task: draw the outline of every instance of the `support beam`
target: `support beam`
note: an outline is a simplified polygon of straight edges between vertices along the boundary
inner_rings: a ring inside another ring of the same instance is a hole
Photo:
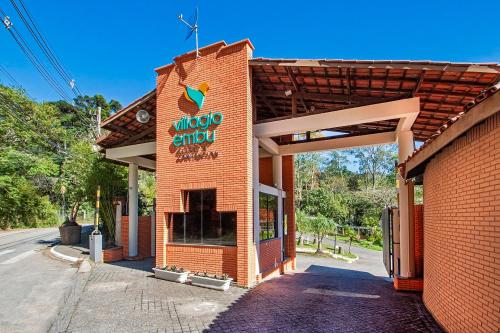
[[[306,112],[309,112],[309,109],[306,104],[305,105],[304,98],[300,94],[304,93],[303,92],[296,79],[291,68],[290,67],[286,67],[286,69],[288,76],[291,81],[296,93],[298,93],[300,101]]]
[[[131,163],[136,164],[137,166],[151,170],[156,170],[156,161],[141,157],[128,157],[130,158],[126,158],[114,159],[121,162],[130,164]]]
[[[411,115],[403,118],[400,118],[396,131],[396,133],[398,133],[402,131],[407,131],[411,130],[413,125],[417,118],[419,114],[420,113],[415,113]]]
[[[279,153],[279,146],[273,139],[269,138],[260,138],[259,141],[260,146],[268,152],[273,155],[278,155]]]
[[[129,196],[128,213],[129,217],[128,228],[129,239],[128,256],[130,257],[134,257],[138,255],[138,165],[131,163],[129,166],[129,172],[128,176],[129,184]]]
[[[411,242],[410,238],[411,234],[410,232],[411,224],[410,203],[414,201],[409,197],[414,193],[409,193],[408,186],[402,177],[398,173],[399,187],[399,204],[400,226],[400,267],[401,277],[410,277],[414,276],[414,272],[410,264],[411,260],[410,256],[413,255],[410,250],[410,246]],[[409,155],[411,155],[414,149],[413,131],[400,131],[397,136],[398,144],[398,157],[399,163],[404,162]]]
[[[273,155],[272,159],[273,177],[273,183],[275,187],[281,190],[283,189],[282,170],[282,156],[280,155]]]
[[[150,142],[146,143],[138,144],[114,148],[106,149],[106,158],[111,159],[115,159],[145,155],[156,154],[156,142]]]
[[[322,113],[295,118],[287,119],[264,123],[254,124],[254,134],[259,138],[276,136],[320,130],[327,128],[332,128],[373,122],[392,119],[414,117],[420,110],[419,98],[408,98],[389,102],[370,105]]]
[[[254,245],[256,249],[255,254],[256,258],[255,259],[255,269],[256,275],[260,275],[260,266],[259,262],[260,248],[259,244],[260,242],[260,228],[259,221],[260,223],[259,206],[259,140],[255,137],[253,137],[252,142],[252,170],[253,204],[253,233]]]
[[[283,168],[282,163],[282,155],[273,155],[272,160],[273,181],[274,187],[278,189],[278,233],[278,238],[281,238],[280,245],[281,261],[283,261],[283,240],[282,242],[283,234],[283,199],[282,195],[283,193],[283,176],[282,172]]]
[[[315,152],[333,150],[337,150],[358,147],[369,146],[374,145],[395,143],[396,139],[395,132],[383,132],[385,133],[380,133],[364,135],[339,138],[334,138],[326,140],[321,140],[309,142],[290,144],[279,146],[279,153],[282,155],[290,155],[308,152]]]

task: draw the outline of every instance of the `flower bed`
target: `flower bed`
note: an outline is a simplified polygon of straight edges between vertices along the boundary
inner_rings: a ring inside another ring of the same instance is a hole
[[[218,290],[225,291],[229,289],[230,284],[233,279],[225,275],[220,276],[214,275],[213,276],[209,275],[205,272],[206,273],[196,273],[190,277],[192,284],[198,286]]]
[[[189,272],[190,271],[185,271],[181,268],[177,268],[176,266],[166,266],[162,268],[159,267],[153,268],[154,274],[155,272],[155,277],[161,279],[174,282],[185,283],[187,279]]]

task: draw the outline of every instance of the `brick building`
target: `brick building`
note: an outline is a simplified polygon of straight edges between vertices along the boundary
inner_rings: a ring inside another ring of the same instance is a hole
[[[494,88],[478,98],[472,108],[443,127],[440,134],[429,140],[405,162],[404,172],[407,179],[423,175],[424,210],[423,219],[423,301],[436,320],[449,332],[498,332],[500,328],[500,160],[500,94]]]
[[[254,47],[249,40],[230,44],[220,42],[201,48],[198,57],[195,51],[174,58],[172,63],[156,69],[156,88],[101,123],[107,133],[97,140],[108,158],[129,165],[128,223],[121,231],[127,244],[127,256],[141,255],[140,239],[147,239],[140,226],[137,210],[137,169],[142,168],[156,172],[157,191],[155,223],[151,224],[156,265],[177,265],[191,270],[230,275],[241,286],[252,286],[266,276],[282,273],[295,267],[294,182],[294,154],[306,152],[323,151],[397,142],[399,162],[403,163],[414,151],[414,141],[427,141],[451,118],[463,112],[477,96],[500,80],[499,64],[475,64],[438,62],[276,59],[253,58]],[[456,148],[447,148],[430,162],[424,174],[425,198],[424,207],[413,207],[412,184],[403,180],[418,174],[402,174],[399,187],[400,245],[399,249],[400,265],[396,282],[398,286],[423,281],[426,304],[446,327],[445,316],[453,316],[453,311],[441,314],[439,296],[454,291],[442,289],[436,270],[445,263],[434,255],[440,233],[453,232],[453,228],[444,229],[440,226],[444,185],[456,190],[460,186],[471,188],[461,174],[437,189],[433,184],[444,177],[441,165],[454,157],[456,152],[466,147],[459,139]],[[489,274],[497,262],[484,254],[477,254],[489,259],[491,266],[477,262],[477,272],[482,271],[482,275],[471,275],[463,280],[474,279],[483,281],[482,287],[473,284],[475,293],[498,291],[497,279]],[[488,234],[492,226],[477,220],[476,244],[484,249],[499,241]],[[485,197],[497,198],[496,188],[480,194],[475,209],[494,206]],[[405,172],[432,146],[428,144],[407,162]],[[450,273],[463,265],[458,259],[448,260]],[[480,179],[495,176],[492,170],[476,175]],[[447,251],[453,252],[452,237],[447,237]],[[491,163],[491,154],[484,154],[484,162]],[[465,256],[469,245],[459,245]],[[498,250],[491,250],[492,256],[498,255]],[[414,169],[424,172],[420,164]],[[473,161],[464,170],[476,165]]]

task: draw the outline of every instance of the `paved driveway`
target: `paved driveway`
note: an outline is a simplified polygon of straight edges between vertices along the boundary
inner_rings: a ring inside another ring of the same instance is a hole
[[[218,316],[209,328],[210,332],[228,331],[234,330],[246,332],[392,332],[442,332],[423,305],[420,296],[410,293],[399,293],[394,290],[389,279],[374,276],[370,273],[359,270],[354,270],[346,263],[334,261],[330,259],[302,255],[298,257],[299,268],[295,274],[289,274],[262,284],[236,301],[228,310]],[[370,270],[374,267],[370,264]]]
[[[299,255],[299,268],[296,273],[283,276],[263,283],[251,290],[232,288],[226,293],[154,279],[149,270],[151,262],[121,262],[115,265],[98,265],[91,273],[80,274],[75,290],[60,318],[52,327],[53,332],[269,332],[441,332],[422,304],[420,297],[414,294],[395,292],[389,281],[362,270],[362,263],[356,266],[330,259]]]

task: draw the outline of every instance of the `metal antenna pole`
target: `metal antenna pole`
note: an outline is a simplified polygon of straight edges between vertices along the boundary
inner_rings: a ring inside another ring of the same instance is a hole
[[[199,57],[198,44],[198,27],[199,26],[195,25],[195,33],[196,49],[196,55],[197,59]]]

